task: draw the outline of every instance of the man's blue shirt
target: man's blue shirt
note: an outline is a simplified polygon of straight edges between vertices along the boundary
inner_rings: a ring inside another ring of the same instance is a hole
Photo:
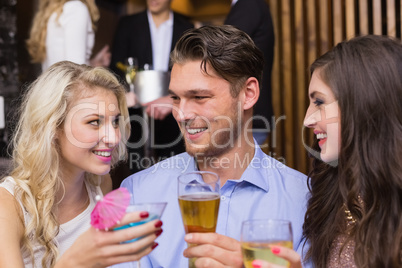
[[[236,239],[240,240],[241,225],[243,221],[251,219],[284,219],[292,222],[294,249],[301,254],[303,245],[302,239],[302,228],[309,195],[305,175],[268,156],[257,147],[253,158],[239,180],[228,180],[221,189],[221,198],[216,232]],[[187,245],[183,238],[185,234],[178,203],[177,188],[177,177],[183,173],[197,170],[195,159],[186,153],[178,155],[165,160],[147,169],[130,176],[123,181],[121,186],[127,188],[132,194],[134,203],[155,202],[169,202],[161,219],[163,223],[163,233],[156,241],[160,244],[147,256],[141,259],[141,268],[154,267],[175,268],[188,267],[188,259],[182,256]],[[235,165],[247,165],[245,159],[236,158]],[[306,253],[307,247],[302,250]],[[222,169],[225,167],[222,161]]]

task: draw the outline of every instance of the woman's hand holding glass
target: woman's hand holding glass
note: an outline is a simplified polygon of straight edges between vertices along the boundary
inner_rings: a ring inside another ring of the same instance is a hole
[[[271,250],[273,254],[286,260],[290,263],[290,268],[302,268],[300,255],[295,251],[291,249],[284,247],[278,246],[276,246],[271,248]],[[257,259],[252,262],[252,266],[255,268],[283,268],[286,266],[282,266],[270,263],[266,261]]]
[[[97,230],[92,227],[80,236],[74,243],[60,258],[55,267],[55,268],[66,267],[107,267],[118,263],[138,261],[142,257],[150,253],[158,244],[154,241],[162,232],[161,228],[162,224],[161,220],[156,219],[141,225],[116,231],[109,231]],[[114,226],[114,228],[143,220],[149,217],[149,212],[143,211],[141,212],[131,212],[126,214],[118,225]],[[135,239],[140,237],[142,238],[130,243],[121,243],[125,241]]]
[[[241,236],[241,240],[244,265],[246,268],[259,267],[264,267],[263,264],[267,267],[293,267],[291,262],[284,258],[279,254],[282,252],[286,252],[285,249],[291,251],[293,247],[293,238],[291,222],[286,220],[266,219],[258,219],[254,220],[250,220],[242,222]],[[262,262],[257,259],[262,259],[266,262]]]

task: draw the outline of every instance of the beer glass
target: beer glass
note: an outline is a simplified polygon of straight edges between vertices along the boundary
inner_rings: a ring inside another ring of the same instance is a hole
[[[217,222],[220,200],[220,180],[218,175],[212,172],[200,171],[193,172],[185,173],[178,177],[178,197],[184,228],[186,233],[199,232],[203,233],[210,232],[215,232]],[[189,268],[194,268],[195,257],[189,260]]]
[[[244,264],[245,268],[253,268],[252,264],[253,260],[258,259],[264,260],[271,263],[280,265],[290,267],[290,263],[284,259],[279,257],[272,253],[271,246],[280,246],[292,249],[293,247],[293,239],[291,223],[289,221],[283,220],[266,219],[264,220],[250,220],[242,222],[241,237],[241,245]]]

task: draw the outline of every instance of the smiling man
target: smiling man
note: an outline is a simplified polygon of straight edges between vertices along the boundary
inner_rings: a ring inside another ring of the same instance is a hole
[[[228,154],[231,150],[235,150],[239,146],[233,146],[235,141],[240,142],[239,138],[238,127],[239,114],[237,111],[237,104],[242,105],[239,96],[239,91],[234,93],[235,97],[232,96],[229,82],[223,79],[208,65],[206,65],[206,71],[201,71],[201,60],[193,60],[183,63],[178,63],[174,65],[172,72],[172,81],[170,85],[170,94],[173,100],[173,115],[178,123],[185,140],[186,150],[190,155],[196,155],[203,156],[199,159],[204,159],[209,156],[220,156]],[[252,105],[258,97],[258,84],[255,78],[251,78],[249,82],[250,86],[249,99],[249,103],[248,107],[252,107]],[[245,150],[252,153],[254,149],[250,147],[244,146]],[[247,140],[252,142],[252,136],[249,136]],[[247,141],[243,139],[243,145]]]
[[[253,107],[259,98],[260,84],[264,62],[262,53],[255,45],[248,35],[232,26],[206,26],[186,32],[180,39],[171,55],[173,64],[170,85],[170,93],[173,103],[173,115],[177,122],[185,140],[186,152],[163,161],[152,167],[129,177],[121,184],[132,192],[134,203],[163,201],[169,203],[162,218],[164,225],[164,232],[159,239],[159,247],[142,259],[142,267],[188,267],[188,258],[197,258],[194,264],[198,267],[243,267],[240,243],[240,231],[242,222],[251,219],[275,218],[292,221],[294,249],[301,253],[302,245],[302,227],[308,194],[306,176],[288,167],[263,153],[253,138],[252,131]],[[196,170],[211,171],[219,174],[221,185],[221,198],[216,233],[194,233],[185,236],[178,203],[177,190],[177,178],[180,174]],[[187,243],[195,244],[192,248],[187,248]]]

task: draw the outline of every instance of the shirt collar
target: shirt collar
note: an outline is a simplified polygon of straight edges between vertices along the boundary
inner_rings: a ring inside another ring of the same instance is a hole
[[[253,158],[249,164],[239,180],[229,180],[225,183],[239,183],[245,181],[258,187],[267,192],[268,192],[269,188],[269,182],[268,178],[272,172],[267,172],[267,168],[273,168],[277,164],[275,160],[264,153],[258,145],[254,139],[255,148],[255,152]],[[197,163],[194,157],[192,157],[193,163],[188,166],[187,172],[196,171],[198,170]],[[238,159],[240,165],[243,161],[243,159]]]
[[[267,172],[267,168],[275,164],[276,161],[271,158],[265,154],[257,144],[256,141],[254,141],[256,145],[255,149],[255,153],[253,158],[242,175],[239,181],[245,181],[258,187],[262,189],[268,193],[269,187],[268,177],[271,172]]]
[[[169,15],[169,19],[161,24],[160,26],[161,26],[166,24],[168,26],[172,26],[173,24],[173,15],[174,17],[173,11],[170,11]],[[152,14],[151,14],[150,10],[147,9],[147,13],[148,21],[151,26],[151,28],[157,29],[156,28],[156,27],[152,18]]]

